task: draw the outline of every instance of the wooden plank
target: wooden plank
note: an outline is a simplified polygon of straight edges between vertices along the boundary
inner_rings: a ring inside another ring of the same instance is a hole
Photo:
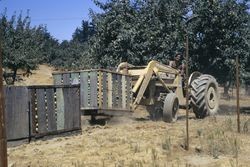
[[[132,88],[132,84],[131,86],[132,81],[131,77],[126,76],[126,88],[127,90],[126,95],[127,99],[126,97],[127,101],[127,108],[126,106],[127,110],[130,110],[132,103],[132,96],[131,92]]]
[[[117,98],[117,104],[118,108],[120,108],[121,110],[122,106],[122,75],[117,75],[117,94],[118,92],[117,96],[118,100]]]
[[[54,85],[62,85],[62,74],[54,74],[53,77],[54,81]]]
[[[113,74],[122,74],[120,72],[113,71],[105,69],[92,69],[88,70],[84,70],[74,71],[73,72],[80,72],[78,73],[85,72],[98,71],[105,72]],[[52,75],[57,74],[72,73],[72,71],[66,71],[62,72],[55,72],[51,74],[54,74]],[[123,74],[123,75],[128,76],[132,76],[128,74]]]
[[[38,85],[34,86],[35,85],[31,86],[27,86],[28,89],[43,89],[58,88],[66,88],[79,87],[79,85]]]
[[[99,71],[98,72],[98,108],[102,108],[103,104],[103,73]]]
[[[73,117],[73,128],[81,128],[81,118],[80,103],[80,99],[79,95],[78,91],[79,93],[79,88],[71,88],[70,91],[71,89],[71,93],[72,101],[75,103],[73,103],[74,105],[72,107],[73,115],[72,113]]]
[[[6,129],[7,140],[12,140],[24,138],[28,138],[29,136],[29,127],[28,106],[28,89],[25,87],[8,87],[4,89],[5,97],[5,109],[6,115],[5,113],[6,119],[6,125],[7,131]]]
[[[29,89],[30,95],[30,108],[31,120],[30,124],[31,130],[31,134],[32,136],[36,134],[37,133],[36,130],[37,126],[36,125],[37,121],[36,114],[37,116],[36,105],[38,104],[35,104],[36,98],[36,94],[35,89]]]
[[[112,88],[113,90],[112,85],[113,87],[112,82],[112,74],[110,73],[108,73],[108,89],[107,94],[108,92],[107,96],[108,94],[108,108],[112,108],[113,104],[111,103],[113,103],[112,98],[113,100],[112,95],[112,90],[113,92]]]
[[[88,89],[88,73],[86,72],[81,72],[80,77],[80,101],[81,108],[88,107],[88,92],[89,94]]]
[[[90,106],[93,107],[97,107],[97,72],[90,72]]]
[[[19,113],[18,114],[15,119],[16,119],[14,124],[16,124],[16,130],[15,128],[17,134],[26,138],[27,137],[29,136],[29,116],[28,109],[29,111],[28,104],[28,89],[25,87],[16,87],[16,95],[15,99],[16,103],[14,103],[15,112]]]
[[[38,133],[43,133],[47,132],[47,120],[46,116],[47,112],[45,106],[45,90],[43,89],[36,89],[37,97],[37,107],[38,123]]]
[[[80,84],[80,77],[79,79],[80,73],[74,72],[76,73],[71,73],[71,83],[72,85],[79,84]]]
[[[112,74],[112,89],[113,87],[112,92],[112,104],[113,102],[112,108],[117,108],[117,74]]]
[[[57,88],[56,91],[56,96],[57,112],[57,130],[63,130],[64,128],[64,103],[63,88]]]
[[[105,72],[103,72],[102,79],[103,77],[102,85],[103,91],[102,89],[103,93],[102,102],[103,102],[102,106],[105,110],[108,106],[108,100],[107,99],[108,95],[107,80],[107,73]]]
[[[54,131],[57,129],[56,120],[55,105],[55,97],[54,97],[55,95],[54,88],[50,88],[52,89],[46,89],[47,110],[48,124],[48,130],[49,132]]]
[[[63,74],[63,85],[69,85],[70,83],[70,73],[67,73]]]
[[[126,100],[127,102],[126,95],[126,91],[127,93],[126,86],[126,79],[124,75],[122,77],[122,109],[126,109]]]
[[[63,88],[64,104],[64,129],[72,129],[73,127],[73,115],[75,104],[73,97],[74,95],[71,88]]]

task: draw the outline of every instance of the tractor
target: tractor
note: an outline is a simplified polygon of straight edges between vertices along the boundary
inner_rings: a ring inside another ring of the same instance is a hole
[[[162,64],[156,61],[150,61],[147,66],[135,66],[125,62],[122,63],[118,66],[117,71],[118,72],[132,76],[132,86],[133,102],[132,107],[134,111],[139,105],[145,105],[149,110],[151,114],[152,118],[156,119],[160,117],[163,121],[168,122],[174,122],[177,120],[179,108],[186,106],[186,96],[189,96],[189,102],[188,106],[194,113],[197,118],[204,118],[209,115],[213,115],[216,114],[219,106],[219,101],[218,84],[216,80],[213,76],[196,72],[192,73],[188,79],[187,87],[191,91],[189,91],[188,95],[185,92],[186,85],[182,76],[181,75],[179,70],[167,65]]]

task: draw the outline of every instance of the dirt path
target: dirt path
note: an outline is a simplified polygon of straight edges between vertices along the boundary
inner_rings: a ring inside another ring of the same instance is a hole
[[[37,69],[38,70],[32,70],[32,74],[27,77],[28,76],[22,76],[22,80],[19,81],[15,83],[16,86],[20,85],[24,86],[29,85],[52,85],[53,83],[52,72],[54,71],[53,67],[51,67],[47,65],[39,65]],[[23,72],[19,71],[20,74],[23,74],[21,73]]]

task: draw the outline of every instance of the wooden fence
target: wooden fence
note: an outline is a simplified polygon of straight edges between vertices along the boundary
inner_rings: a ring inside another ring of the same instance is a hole
[[[35,138],[52,134],[57,134],[81,129],[80,120],[80,109],[79,84],[74,86],[40,86],[18,87],[4,87],[5,99],[6,125],[7,125],[7,138],[9,141],[30,138],[28,139]]]
[[[84,111],[85,115],[89,115],[101,113],[105,113],[110,110],[114,115],[120,111],[131,111],[132,98],[131,90],[133,89],[131,84],[132,80],[131,76],[118,73],[106,70],[83,70],[85,71],[71,72],[57,73],[53,73],[54,83],[56,85],[61,85],[76,84],[80,83],[80,105],[82,110]]]

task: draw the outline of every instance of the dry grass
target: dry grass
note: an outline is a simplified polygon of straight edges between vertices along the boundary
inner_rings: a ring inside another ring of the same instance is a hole
[[[250,152],[249,132],[238,135],[235,130],[236,124],[232,116],[219,116],[208,118],[204,120],[200,120],[190,119],[190,151],[185,151],[182,147],[185,141],[185,120],[180,120],[173,124],[167,124],[163,122],[125,120],[129,118],[123,118],[125,123],[120,123],[113,125],[100,126],[84,127],[82,135],[55,138],[47,141],[39,141],[13,148],[9,148],[9,161],[19,167],[26,166],[55,166],[62,167],[70,166],[74,167],[85,166],[92,167],[101,166],[113,166],[121,167],[125,166],[138,167],[146,167],[183,166],[247,166],[250,162],[249,158]],[[245,116],[242,120],[242,126],[249,120],[250,116]]]

